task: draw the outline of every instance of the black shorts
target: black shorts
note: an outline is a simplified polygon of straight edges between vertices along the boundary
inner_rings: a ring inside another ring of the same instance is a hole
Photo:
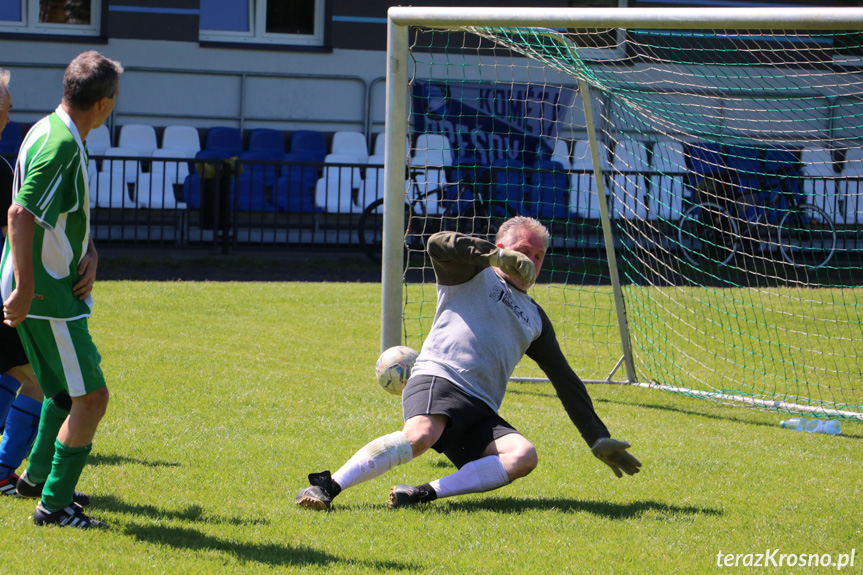
[[[23,365],[30,364],[27,358],[16,329],[8,326],[0,321],[0,374],[7,372],[11,368]]]
[[[459,469],[469,462],[479,459],[489,444],[499,438],[518,431],[484,402],[466,393],[449,380],[439,377],[419,376],[410,378],[403,392],[403,413],[405,421],[417,415],[445,415],[448,419],[446,426],[439,440],[431,447],[438,452],[442,453]]]

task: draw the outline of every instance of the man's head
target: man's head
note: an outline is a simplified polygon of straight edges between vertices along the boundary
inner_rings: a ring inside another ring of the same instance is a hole
[[[67,109],[82,112],[91,112],[94,116],[94,129],[102,124],[112,111],[118,93],[120,78],[123,72],[122,66],[117,62],[109,59],[94,51],[88,51],[79,55],[67,66],[64,76],[64,85],[63,104]]]
[[[538,276],[549,244],[549,232],[543,224],[532,218],[524,216],[516,216],[502,223],[499,229],[495,241],[497,246],[505,249],[520,252],[529,258],[536,268],[536,276]],[[505,274],[505,279],[518,288],[526,291],[531,285],[524,285],[524,282]]]
[[[9,120],[9,112],[12,108],[11,99],[11,95],[8,89],[8,84],[11,76],[10,71],[0,68],[0,134],[4,130]]]

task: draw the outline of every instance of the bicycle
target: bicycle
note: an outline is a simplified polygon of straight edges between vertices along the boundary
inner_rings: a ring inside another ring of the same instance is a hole
[[[759,252],[772,253],[777,247],[784,261],[793,266],[818,270],[831,260],[835,252],[837,236],[834,222],[824,210],[806,202],[804,196],[794,188],[798,179],[786,177],[794,168],[767,175],[772,185],[759,186],[759,190],[748,190],[741,185],[736,170],[727,169],[708,176],[694,188],[695,203],[683,213],[678,230],[678,241],[684,256],[694,267],[703,268],[711,265],[724,266],[739,252],[754,256]]]
[[[423,190],[424,182],[418,182],[416,178],[424,170],[409,170],[409,183],[404,206],[405,230],[404,244],[405,248],[405,263],[409,260],[412,254],[424,253],[427,240],[431,235],[439,231],[455,231],[482,237],[492,242],[502,222],[519,213],[508,202],[489,199],[489,184],[480,177],[468,177],[464,169],[453,165],[447,172],[451,183],[443,183],[433,188]],[[357,227],[359,242],[365,254],[374,262],[381,262],[382,240],[383,198],[379,198],[366,206],[359,218]],[[477,167],[474,172],[483,171]]]

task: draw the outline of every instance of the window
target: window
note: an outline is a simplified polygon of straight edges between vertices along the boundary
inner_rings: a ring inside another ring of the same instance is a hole
[[[18,32],[48,34],[95,35],[99,33],[99,17],[101,10],[101,0],[0,0],[0,32]]]
[[[264,43],[319,46],[323,44],[324,12],[325,0],[200,0],[200,40],[206,41]]]

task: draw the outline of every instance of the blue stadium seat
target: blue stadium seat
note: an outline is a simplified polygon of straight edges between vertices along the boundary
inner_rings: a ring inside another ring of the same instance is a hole
[[[265,128],[258,128],[251,131],[249,142],[248,152],[254,152],[266,155],[266,158],[272,161],[283,161],[286,154],[284,139],[282,132],[277,130]],[[277,174],[277,170],[275,165],[269,165],[265,167],[265,186],[270,187],[275,186]]]
[[[520,160],[498,159],[493,162],[489,168],[490,180],[490,198],[493,205],[497,205],[493,215],[503,216],[508,215],[501,204],[506,205],[518,212],[521,212],[521,206],[527,187],[524,165]]]
[[[269,170],[273,175],[273,180],[275,184],[275,167],[257,162],[265,162],[270,161],[270,157],[267,153],[258,151],[246,151],[239,156],[243,171],[236,179],[237,199],[236,207],[240,211],[272,211],[276,208],[270,200],[272,187],[266,185],[266,175]]]
[[[764,172],[764,169],[761,163],[761,154],[762,150],[760,148],[745,146],[735,146],[729,148],[727,154],[727,167],[737,171],[738,180],[741,186],[745,190],[761,190],[762,186],[761,180]]]
[[[274,192],[274,201],[277,211],[293,213],[312,213],[321,212],[322,208],[315,205],[312,199],[318,177],[316,166],[308,165],[287,165],[282,167],[281,175],[277,180]],[[301,155],[297,155],[296,162],[304,162]],[[312,164],[314,160],[307,160]]]
[[[315,130],[299,130],[292,133],[289,151],[291,154],[298,153],[310,156],[314,158],[315,162],[319,163],[323,162],[328,152],[325,138],[323,133]]]
[[[531,166],[530,177],[530,195],[523,200],[524,212],[530,216],[546,219],[567,219],[569,215],[569,179],[566,171],[560,162],[548,160],[541,160]]]
[[[209,129],[207,133],[205,146],[203,151],[218,152],[218,157],[227,158],[240,155],[243,151],[242,136],[240,130],[235,128],[217,126]]]

